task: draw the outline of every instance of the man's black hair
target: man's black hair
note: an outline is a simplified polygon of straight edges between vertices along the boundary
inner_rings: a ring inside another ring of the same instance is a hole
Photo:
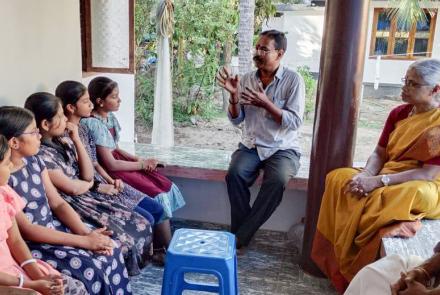
[[[281,49],[285,52],[287,48],[287,41],[286,37],[284,33],[277,30],[268,30],[260,33],[260,37],[262,36],[266,36],[271,39],[274,40],[275,45],[275,49],[279,50]]]

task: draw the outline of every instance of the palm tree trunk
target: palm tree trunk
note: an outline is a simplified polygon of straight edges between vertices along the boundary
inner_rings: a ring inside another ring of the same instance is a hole
[[[233,40],[227,40],[227,41],[224,46],[223,51],[224,59],[224,63],[225,67],[231,69],[232,52]],[[225,112],[227,111],[229,105],[228,101],[230,96],[228,92],[224,89],[222,88],[223,107],[222,107]]]
[[[252,69],[252,58],[251,51],[253,47],[254,21],[255,0],[239,0],[239,10],[240,18],[238,32],[239,56],[239,74],[242,75]]]

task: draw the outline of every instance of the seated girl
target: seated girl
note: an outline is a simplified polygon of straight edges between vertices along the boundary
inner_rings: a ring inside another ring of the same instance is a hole
[[[164,241],[163,237],[169,237],[171,234],[170,224],[162,219],[164,211],[162,205],[150,197],[117,179],[113,179],[103,168],[98,162],[96,155],[96,147],[87,127],[80,123],[81,118],[90,116],[93,106],[89,98],[88,92],[86,87],[80,83],[75,81],[63,81],[56,89],[56,96],[62,100],[64,112],[67,117],[68,121],[78,127],[79,133],[83,144],[92,160],[95,171],[94,170],[95,182],[99,183],[96,193],[105,193],[113,195],[109,198],[116,200],[130,209],[133,209],[140,214],[149,219],[150,223],[155,225],[154,230],[154,242],[163,245]],[[158,254],[153,257],[153,261],[162,264],[164,256]]]
[[[67,121],[64,115],[60,99],[48,93],[35,93],[26,100],[25,107],[34,113],[37,125],[42,135],[42,145],[38,154],[47,166],[50,179],[61,195],[80,215],[84,220],[97,227],[106,227],[111,231],[116,241],[121,243],[126,265],[130,275],[140,274],[140,269],[146,265],[151,254],[152,238],[151,225],[145,218],[104,194],[91,192],[96,182],[93,181],[94,175],[93,165],[80,139],[77,126]],[[67,130],[69,136],[65,135]]]
[[[0,285],[32,289],[43,294],[87,294],[85,287],[80,281],[71,278],[64,274],[61,275],[47,263],[37,259],[33,259],[30,252],[19,231],[15,219],[15,215],[22,210],[25,205],[23,201],[7,184],[8,179],[10,175],[10,149],[6,138],[0,134],[0,259],[2,262],[0,266]]]
[[[79,280],[83,283],[90,294],[131,294],[131,289],[127,271],[123,263],[122,252],[109,237],[110,232],[103,228],[91,230],[82,222],[79,216],[67,202],[61,198],[56,189],[51,182],[45,164],[36,155],[39,150],[41,137],[32,113],[26,109],[15,107],[0,107],[0,134],[4,135],[8,141],[11,148],[12,173],[9,179],[9,184],[26,204],[22,212],[17,213],[16,218],[18,226],[30,249],[33,257],[44,260],[62,273]]]
[[[90,98],[94,105],[93,117],[82,119],[81,123],[87,126],[92,137],[97,147],[97,153],[99,161],[110,175],[114,178],[121,179],[138,190],[154,198],[163,205],[165,212],[165,218],[169,220],[172,216],[172,212],[180,208],[184,205],[184,199],[176,185],[168,179],[156,171],[158,161],[153,159],[142,159],[128,153],[118,147],[119,136],[121,131],[120,126],[113,112],[118,111],[121,100],[119,97],[119,91],[117,83],[106,77],[97,77],[92,80],[88,87]],[[164,246],[167,247],[171,237],[170,235],[164,242]]]
[[[440,200],[439,196],[440,174],[440,60],[428,59],[414,62],[407,70],[401,96],[405,104],[392,110],[386,122],[379,142],[364,169],[342,168],[330,172],[327,176],[312,252],[312,258],[321,269],[332,281],[338,291],[342,293],[356,273],[364,266],[374,261],[378,255],[381,238],[385,235],[394,235],[407,236],[415,233],[417,220],[424,218],[440,219]],[[401,222],[406,226],[392,227]]]

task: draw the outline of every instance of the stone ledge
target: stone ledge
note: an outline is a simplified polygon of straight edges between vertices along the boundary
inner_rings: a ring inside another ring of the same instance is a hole
[[[440,225],[440,220],[429,220],[425,219],[421,221],[422,225],[421,229],[417,232],[415,236],[411,238],[400,238],[396,237],[392,238],[382,238],[382,243],[381,256],[384,256],[393,254],[397,254],[405,256],[415,255],[423,258],[424,259],[428,259],[434,254],[433,249],[436,244],[440,241],[440,232],[438,229]]]
[[[140,144],[120,143],[121,148],[134,151],[136,155],[143,157],[152,157],[157,159],[165,164],[166,168],[159,168],[162,173],[167,176],[201,180],[218,181],[224,181],[225,176],[227,171],[232,151],[205,149],[186,147],[177,147],[165,148],[149,144]],[[308,182],[309,160],[302,158],[300,172],[288,182],[287,189],[306,191]],[[262,178],[261,174],[255,183],[261,184]]]
[[[189,167],[172,165],[169,165],[164,168],[160,168],[160,170],[164,175],[174,177],[179,177],[191,179],[205,180],[216,181],[224,181],[227,171],[227,170],[214,169]],[[305,178],[295,177],[290,179],[287,186],[287,189],[300,190],[307,191],[308,179]],[[262,181],[262,175],[260,175],[255,184],[260,185]]]

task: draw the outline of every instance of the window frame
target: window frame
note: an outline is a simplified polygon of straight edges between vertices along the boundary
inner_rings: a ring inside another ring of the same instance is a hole
[[[80,0],[81,28],[81,38],[82,60],[82,68],[83,72],[99,72],[110,73],[133,74],[135,73],[135,64],[134,53],[135,49],[134,42],[134,0],[128,0],[129,10],[129,68],[94,67],[92,64],[92,31],[91,0]]]
[[[395,34],[397,27],[397,21],[396,17],[391,20],[389,33],[388,40],[388,46],[386,55],[381,55],[381,59],[396,60],[415,60],[425,58],[429,58],[432,56],[432,52],[435,34],[435,30],[438,12],[438,10],[434,8],[435,14],[431,18],[429,34],[427,51],[430,52],[425,56],[414,56],[415,35],[416,31],[416,24],[413,24],[409,32],[407,54],[404,56],[390,56],[393,54],[395,45]],[[377,56],[374,51],[375,50],[376,40],[377,27],[379,14],[387,10],[386,8],[374,8],[374,13],[373,17],[371,38],[370,47],[369,58],[374,60]],[[424,12],[427,12],[426,8]]]

